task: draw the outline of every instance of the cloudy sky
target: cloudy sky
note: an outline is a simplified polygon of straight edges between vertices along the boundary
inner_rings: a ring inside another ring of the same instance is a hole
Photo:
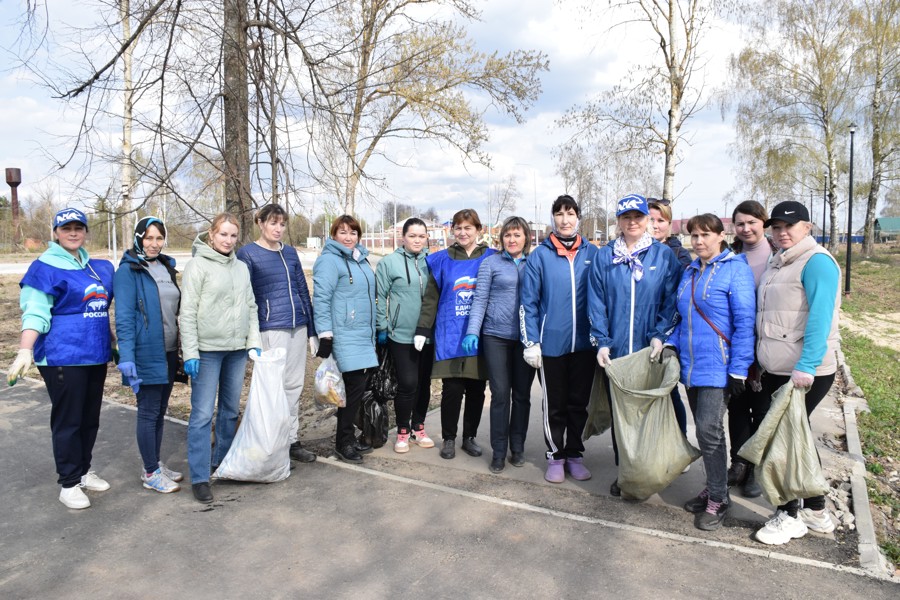
[[[444,218],[463,206],[484,210],[490,188],[514,174],[522,197],[516,209],[529,220],[537,214],[543,222],[553,199],[564,191],[553,157],[553,149],[565,141],[570,133],[558,129],[554,123],[569,107],[589,100],[615,83],[634,61],[653,55],[657,46],[641,26],[610,28],[614,17],[600,13],[589,19],[576,3],[545,0],[480,0],[475,3],[482,11],[482,20],[469,26],[471,36],[482,50],[503,52],[519,48],[536,49],[548,54],[550,71],[542,74],[542,96],[526,114],[527,121],[521,125],[490,110],[487,114],[491,138],[486,148],[492,156],[493,170],[461,163],[458,155],[428,143],[398,150],[398,157],[413,167],[386,171],[390,191],[399,201],[424,207],[435,206]],[[12,68],[9,56],[5,56],[0,74],[0,125],[4,142],[0,147],[0,167],[20,167],[25,181],[19,190],[20,198],[37,192],[36,185],[57,189],[64,198],[69,190],[49,175],[53,169],[40,150],[53,144],[51,133],[70,133],[78,121],[43,89]],[[682,129],[688,139],[682,141],[683,162],[679,165],[676,178],[677,197],[675,217],[709,211],[725,213],[723,197],[736,186],[734,169],[728,150],[734,138],[730,115],[724,119],[715,103],[694,117]],[[737,32],[721,23],[708,34],[705,47],[707,66],[706,86],[709,90],[723,83],[728,56],[739,47]],[[16,36],[16,19],[20,16],[24,0],[0,0],[0,45],[8,45]],[[50,0],[51,9],[70,8],[69,0]],[[378,213],[377,205],[362,208],[364,218]]]

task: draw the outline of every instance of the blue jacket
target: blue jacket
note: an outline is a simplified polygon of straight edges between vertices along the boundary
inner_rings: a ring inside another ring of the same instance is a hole
[[[315,310],[314,317],[316,330],[321,336],[330,332],[333,336],[333,353],[342,373],[376,366],[378,362],[375,350],[375,298],[376,286],[374,274],[367,260],[368,250],[357,244],[358,258],[353,257],[354,251],[330,238],[313,266],[313,299]]]
[[[152,276],[130,249],[124,254],[114,277],[115,307],[115,324],[121,362],[134,362],[139,376],[144,385],[170,383],[166,355],[162,313],[158,287]],[[177,285],[174,259],[161,253],[158,259],[168,270],[173,282]],[[123,385],[127,384],[123,376]]]
[[[309,337],[316,336],[316,331],[313,322],[312,306],[305,275],[297,252],[294,247],[282,244],[280,250],[271,250],[254,243],[240,247],[235,256],[247,265],[257,306],[260,331],[279,329],[293,329],[307,325],[307,333]]]
[[[522,258],[517,264],[506,251],[489,256],[481,263],[478,272],[474,299],[469,314],[469,322],[466,335],[490,335],[505,339],[516,340],[520,339],[518,314],[519,300],[519,284],[526,265],[526,257]]]
[[[626,263],[613,264],[613,246],[616,240],[611,240],[609,244],[601,248],[591,271],[591,283],[589,295],[592,340],[598,348],[609,347],[611,358],[623,357],[649,346],[652,337],[664,342],[675,324],[675,293],[683,272],[683,268],[676,255],[669,247],[654,240],[651,245],[640,254],[639,258],[643,266],[643,278],[638,282],[634,281],[631,270]]]
[[[754,359],[756,302],[756,293],[753,275],[744,255],[737,255],[727,250],[711,260],[702,271],[699,258],[694,260],[684,273],[677,292],[677,309],[680,320],[667,342],[674,345],[679,354],[681,369],[681,382],[687,387],[726,387],[729,374],[745,378]],[[730,346],[724,341],[697,311],[698,307],[731,342]]]
[[[685,248],[684,248],[680,240],[674,236],[667,237],[666,243],[675,253],[680,262],[685,269],[692,261],[692,254]]]
[[[598,256],[598,249],[582,237],[573,261],[559,255],[549,236],[529,255],[522,278],[520,292],[521,305],[519,311],[521,341],[527,347],[540,342],[543,355],[553,357],[591,349],[590,324],[588,317],[588,299],[589,277],[592,265]]]

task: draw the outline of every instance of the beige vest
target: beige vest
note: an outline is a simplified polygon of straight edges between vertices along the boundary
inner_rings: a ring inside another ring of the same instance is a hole
[[[801,356],[809,311],[806,295],[801,280],[802,271],[811,257],[820,253],[825,254],[834,261],[833,257],[811,237],[807,236],[792,248],[772,256],[757,289],[757,314],[756,321],[758,362],[768,372],[779,375],[790,375]],[[840,290],[838,289],[830,330],[827,340],[827,351],[816,371],[816,376],[833,374],[836,370],[836,353],[839,342],[838,319],[840,304]]]

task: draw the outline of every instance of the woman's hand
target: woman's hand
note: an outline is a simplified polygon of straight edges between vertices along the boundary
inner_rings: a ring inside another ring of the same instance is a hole
[[[814,376],[808,373],[797,370],[793,370],[791,376],[791,381],[795,388],[807,388],[811,387],[814,381]]]
[[[416,350],[421,352],[425,344],[427,338],[424,336],[415,335],[414,338],[414,346]]]
[[[33,350],[30,348],[20,348],[8,371],[8,385],[13,386],[24,374],[31,366],[33,362]]]
[[[186,374],[192,378],[198,377],[200,364],[199,359],[190,359],[184,362],[184,370]]]
[[[462,341],[462,347],[464,351],[467,355],[474,355],[478,353],[479,339],[478,335],[471,334],[467,334]]]
[[[329,337],[325,337],[319,339],[319,346],[317,351],[316,356],[320,358],[326,359],[330,357],[332,353],[333,349],[333,338]]]
[[[598,352],[597,357],[597,361],[599,366],[603,368],[607,367],[611,364],[610,353],[610,349],[607,347],[601,347]]]
[[[649,357],[651,362],[655,361],[660,355],[662,351],[663,347],[663,342],[656,338],[652,338],[650,342],[651,352]]]
[[[526,363],[533,368],[538,369],[542,368],[542,352],[540,343],[536,343],[531,346],[524,349],[523,353],[523,357]]]

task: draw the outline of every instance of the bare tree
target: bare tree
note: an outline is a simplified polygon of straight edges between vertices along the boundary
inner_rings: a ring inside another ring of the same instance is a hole
[[[486,223],[492,227],[502,222],[505,217],[515,213],[518,200],[522,197],[517,185],[516,178],[514,175],[510,175],[500,183],[492,185],[489,190],[487,206],[487,218]]]

